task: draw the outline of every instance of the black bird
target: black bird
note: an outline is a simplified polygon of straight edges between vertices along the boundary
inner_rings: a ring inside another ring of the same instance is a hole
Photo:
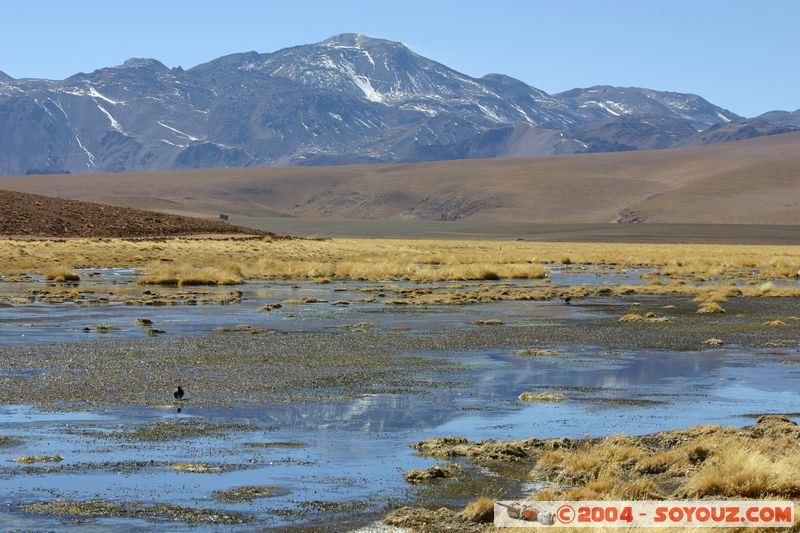
[[[565,305],[570,305],[571,300],[571,296],[562,296],[561,298]]]
[[[179,385],[175,391],[174,391],[173,395],[176,400],[180,400],[182,399],[184,395],[184,391],[180,385]]]

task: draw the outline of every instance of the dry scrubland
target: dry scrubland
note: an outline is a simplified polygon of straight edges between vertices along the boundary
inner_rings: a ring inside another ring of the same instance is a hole
[[[653,267],[659,276],[690,281],[728,281],[748,279],[755,283],[775,279],[796,279],[800,274],[800,246],[623,244],[591,243],[547,243],[525,242],[362,239],[306,240],[236,239],[178,239],[157,241],[131,241],[118,239],[24,240],[0,240],[0,270],[3,274],[48,273],[55,279],[75,268],[134,267],[144,269],[145,282],[159,284],[234,284],[256,278],[301,278],[369,280],[413,280],[420,281],[534,279],[546,277],[545,264],[558,264],[574,268],[578,265],[602,265],[613,268]],[[653,280],[639,292],[656,294],[681,292],[680,285]],[[708,288],[706,301],[724,301],[726,288],[716,293]],[[776,295],[783,289],[769,288],[744,288],[755,294],[761,289]]]

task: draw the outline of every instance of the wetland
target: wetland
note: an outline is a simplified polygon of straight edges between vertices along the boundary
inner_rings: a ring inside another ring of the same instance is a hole
[[[794,450],[800,398],[800,293],[794,247],[725,247],[673,263],[674,249],[631,250],[612,262],[601,247],[571,244],[457,243],[444,250],[431,243],[401,243],[419,252],[409,263],[376,265],[374,253],[392,254],[388,242],[369,242],[358,255],[356,241],[229,242],[231,247],[263,258],[223,268],[226,278],[208,270],[227,244],[184,241],[130,244],[127,262],[120,244],[105,241],[76,252],[64,242],[16,241],[5,252],[0,289],[0,484],[6,497],[0,509],[0,522],[13,529],[144,531],[161,526],[175,531],[350,530],[384,528],[483,530],[485,515],[463,510],[478,498],[599,497],[606,495],[665,497],[680,494],[732,495],[705,479],[734,460],[721,451],[748,438],[777,439]],[[613,471],[599,469],[577,457],[621,456],[620,448],[634,458]],[[784,497],[797,496],[793,482],[778,478],[752,491]],[[759,443],[766,464],[799,468],[767,446]],[[46,280],[53,264],[74,275]],[[156,258],[176,259],[178,267],[154,268]],[[680,464],[706,478],[678,478]],[[674,445],[696,440],[703,453]],[[725,312],[697,312],[711,302]],[[181,401],[171,395],[179,384],[187,393]],[[662,462],[642,458],[657,451]]]

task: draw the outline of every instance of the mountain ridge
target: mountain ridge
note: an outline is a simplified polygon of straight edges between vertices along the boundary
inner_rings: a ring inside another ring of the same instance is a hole
[[[357,34],[340,34],[316,43],[295,46],[267,53],[249,52],[229,54],[188,69],[170,68],[153,58],[130,58],[121,64],[56,80],[0,78],[0,174],[71,172],[113,172],[187,168],[250,166],[307,166],[356,163],[416,162],[473,157],[527,156],[676,147],[789,131],[800,126],[789,112],[775,112],[759,118],[773,126],[731,128],[706,136],[696,134],[726,124],[739,124],[748,120],[692,94],[599,85],[550,94],[504,74],[491,73],[477,79],[418,54],[401,43]]]

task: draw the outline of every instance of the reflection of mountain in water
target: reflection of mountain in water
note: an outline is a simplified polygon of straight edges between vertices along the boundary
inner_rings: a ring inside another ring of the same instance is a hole
[[[755,372],[753,356],[714,351],[694,353],[642,352],[620,356],[602,356],[587,350],[575,354],[553,357],[530,357],[488,354],[491,364],[472,369],[463,377],[464,387],[437,389],[421,395],[369,395],[347,403],[309,404],[271,407],[268,412],[283,425],[300,430],[316,429],[379,432],[432,429],[470,414],[488,417],[499,416],[524,409],[516,398],[521,392],[544,387],[588,387],[605,389],[598,391],[568,393],[571,398],[590,397],[616,399],[631,399],[653,395],[658,397],[671,396],[672,409],[685,409],[684,403],[697,397],[725,393],[731,384],[745,381],[750,390],[772,391],[781,365],[760,366]],[[573,409],[566,404],[544,406],[562,416]]]
[[[381,432],[411,430],[420,430],[437,426],[462,414],[460,404],[451,391],[446,391],[447,401],[439,401],[429,395],[416,396],[387,394],[365,396],[351,402],[295,405],[270,407],[269,412],[280,424],[298,430],[318,429],[323,430],[345,430],[371,432]]]
[[[535,357],[495,355],[494,360],[511,367],[505,370],[498,368],[490,373],[492,379],[483,378],[482,386],[490,389],[499,396],[514,397],[527,387],[588,387],[609,389],[615,395],[630,394],[632,389],[643,387],[650,389],[654,386],[671,388],[667,381],[675,379],[691,380],[702,376],[706,381],[729,363],[726,353],[718,352],[709,352],[686,354],[663,352],[640,352],[623,356],[607,355],[597,355],[596,351],[564,348],[565,354],[552,357]],[[682,380],[673,385],[682,389]]]

